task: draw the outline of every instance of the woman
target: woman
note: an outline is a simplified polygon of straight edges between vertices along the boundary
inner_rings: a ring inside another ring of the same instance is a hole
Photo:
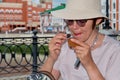
[[[48,71],[52,73],[56,80],[58,80],[60,76],[61,76],[63,80],[120,80],[120,68],[119,70],[120,65],[119,60],[120,62],[120,43],[112,38],[98,32],[97,28],[96,30],[96,25],[98,26],[104,20],[108,18],[102,14],[101,11],[100,0],[68,0],[65,9],[59,10],[52,13],[53,15],[54,16],[59,17],[64,19],[67,25],[71,32],[72,37],[71,41],[77,44],[77,46],[70,48],[68,44],[67,37],[67,35],[63,33],[59,33],[50,41],[49,46],[49,50],[50,54],[49,54],[48,58],[42,68],[42,70],[44,70]],[[77,59],[78,63],[80,60],[80,64],[77,68],[74,65]]]

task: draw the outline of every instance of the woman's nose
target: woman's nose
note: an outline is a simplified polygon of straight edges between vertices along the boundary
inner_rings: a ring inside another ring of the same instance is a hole
[[[79,26],[75,20],[73,23],[73,29],[78,29],[79,27]]]

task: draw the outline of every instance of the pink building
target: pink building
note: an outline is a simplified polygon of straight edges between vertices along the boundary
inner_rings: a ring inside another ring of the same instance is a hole
[[[0,32],[7,32],[5,31],[12,32],[25,31],[30,30],[30,31],[34,29],[39,29],[40,27],[40,12],[44,12],[45,10],[53,8],[52,7],[52,2],[48,1],[47,3],[47,1],[42,3],[38,5],[37,4],[33,4],[31,0],[3,0],[0,4]]]
[[[110,10],[110,15],[111,23],[110,23],[113,29],[116,29],[114,30],[119,31],[120,29],[120,0],[109,0],[109,6],[110,4],[109,8],[110,6],[109,10],[110,8],[109,12]]]

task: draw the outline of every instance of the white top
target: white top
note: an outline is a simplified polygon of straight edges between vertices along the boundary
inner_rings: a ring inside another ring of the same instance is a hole
[[[120,45],[119,41],[117,41],[112,38],[108,36],[105,36],[102,46],[92,51],[92,54],[91,52],[94,61],[102,74],[104,76],[105,80],[120,80]],[[61,76],[63,80],[89,80],[89,78],[86,71],[82,65],[83,64],[80,64],[79,69],[76,70],[74,67],[74,64],[76,60],[76,56],[73,50],[72,50],[68,47],[68,43],[66,42],[63,46],[61,50],[60,56],[59,57],[54,66],[54,69],[59,70],[61,72]]]

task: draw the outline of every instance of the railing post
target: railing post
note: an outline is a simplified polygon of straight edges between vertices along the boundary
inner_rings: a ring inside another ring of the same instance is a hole
[[[37,73],[37,66],[38,68],[37,63],[37,57],[38,53],[37,48],[38,47],[37,44],[37,37],[38,39],[37,34],[37,30],[34,30],[33,33],[34,34],[32,38],[33,38],[32,49],[33,61],[32,72],[33,74]]]

